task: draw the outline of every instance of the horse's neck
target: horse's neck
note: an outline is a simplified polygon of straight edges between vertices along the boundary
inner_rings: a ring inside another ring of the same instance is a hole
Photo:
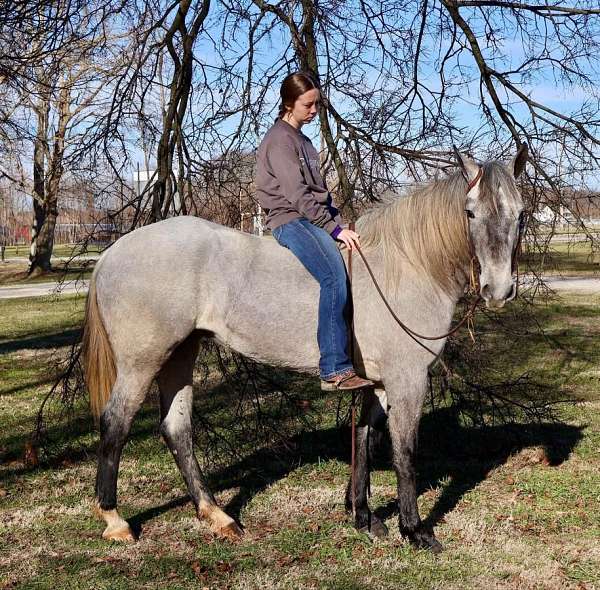
[[[380,286],[386,303],[382,301],[381,294],[377,292],[372,279],[359,255],[354,252],[352,287],[355,311],[355,317],[368,318],[379,316],[385,318],[382,329],[391,329],[391,334],[402,334],[391,312],[411,329],[429,336],[437,336],[445,333],[450,329],[457,303],[462,293],[458,286],[455,292],[449,293],[441,288],[426,275],[408,263],[399,276],[397,284],[392,288],[384,282],[384,263],[382,254],[374,250],[365,250],[364,254],[375,278]],[[435,340],[431,345],[435,350],[439,347]]]
[[[430,184],[391,205],[385,230],[387,235],[392,237],[391,243],[399,241],[397,254],[407,256],[416,266],[420,266],[436,280],[446,292],[458,298],[462,294],[470,276],[470,249],[467,226],[464,213],[464,201],[461,192],[457,192],[456,179],[451,178]],[[457,191],[463,191],[461,186]],[[395,252],[392,247],[389,252]]]
[[[392,301],[401,300],[408,287],[413,288],[417,291],[430,290],[455,305],[464,294],[466,289],[470,282],[471,272],[471,265],[470,261],[463,264],[457,265],[453,289],[449,292],[437,284],[430,276],[426,275],[423,271],[406,260],[400,265],[401,269],[398,278],[399,282],[394,289],[392,285],[387,285],[384,280],[385,272],[385,261],[380,249],[363,249],[363,254],[378,284],[384,293],[386,298]],[[350,271],[360,265],[361,271],[356,280],[361,280],[372,283],[373,279],[366,268],[361,256],[355,252],[351,255],[352,261],[349,267],[348,249],[342,249],[342,255]]]

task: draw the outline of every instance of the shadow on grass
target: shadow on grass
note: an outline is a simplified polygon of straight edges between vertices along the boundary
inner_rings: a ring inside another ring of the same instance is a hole
[[[557,465],[566,460],[583,436],[583,429],[556,422],[480,427],[469,427],[461,423],[457,410],[450,408],[439,408],[422,416],[420,427],[420,447],[417,460],[418,488],[419,493],[445,482],[444,489],[424,522],[432,527],[457,505],[463,495],[485,480],[490,471],[506,462],[510,455],[530,447],[544,447],[550,464]],[[288,442],[298,453],[282,455],[272,448],[261,448],[224,468],[213,471],[207,479],[212,491],[240,488],[224,509],[238,520],[242,509],[252,498],[292,472],[300,465],[315,465],[329,459],[349,463],[350,443],[350,429],[323,428],[298,434]],[[62,468],[66,460],[70,464],[87,460],[94,455],[96,440],[79,441],[79,437],[88,435],[93,428],[90,416],[76,416],[48,430],[49,437],[59,441],[59,451],[37,469]],[[220,384],[197,395],[196,409],[220,419],[229,391]],[[149,400],[135,420],[130,440],[143,439],[158,431],[156,401]],[[138,535],[147,521],[188,502],[187,495],[136,514],[131,521]],[[78,330],[29,339],[40,347],[56,345],[56,336],[72,339]],[[373,467],[377,469],[390,469],[388,444]],[[23,447],[23,439],[16,435],[0,441],[13,451]],[[376,509],[379,518],[388,519],[397,509],[394,502]],[[6,472],[8,477],[17,477],[34,470],[23,465]],[[0,343],[0,352],[17,343],[23,348],[30,348],[26,340]],[[535,353],[531,347],[520,354]],[[345,499],[340,489],[340,504]]]
[[[531,447],[542,447],[549,465],[557,466],[567,460],[582,438],[584,428],[557,422],[522,424],[510,424],[482,427],[466,427],[460,424],[457,409],[443,408],[425,415],[421,421],[419,438],[420,446],[417,461],[418,480],[417,485],[418,495],[449,480],[424,521],[425,526],[436,526],[446,514],[452,511],[464,495],[484,481],[492,470],[506,463],[510,456]],[[380,518],[388,518],[397,511],[394,502],[375,511]]]
[[[143,526],[144,523],[155,518],[160,515],[174,509],[179,508],[187,504],[191,503],[191,498],[187,495],[183,495],[157,507],[151,508],[139,513],[128,519],[128,522],[136,538],[139,538],[142,532]]]
[[[485,480],[490,471],[505,463],[511,455],[529,447],[543,447],[550,465],[558,465],[567,459],[582,438],[584,428],[572,426],[557,422],[553,423],[468,427],[461,424],[456,409],[440,408],[423,416],[419,436],[420,446],[417,460],[418,494],[449,480],[424,522],[427,526],[434,526],[457,505],[464,495]],[[297,454],[280,455],[272,448],[259,449],[242,460],[208,475],[208,486],[215,492],[238,487],[239,491],[223,509],[239,521],[242,508],[255,496],[291,473],[300,465],[315,465],[328,460],[337,460],[350,464],[350,429],[332,427],[299,434],[290,441],[298,450]],[[36,467],[18,466],[4,471],[7,482],[34,471],[65,468],[94,457],[96,441],[78,444],[74,447],[69,444]],[[74,417],[69,421],[48,430],[49,438],[60,439],[68,431],[68,442],[89,434],[93,427],[91,419],[88,415]],[[146,404],[137,418],[128,441],[140,440],[157,433],[157,412],[154,405]],[[187,494],[166,503],[136,514],[130,520],[134,532],[139,535],[147,521],[190,502]],[[373,469],[392,469],[389,460],[389,444],[383,444]],[[395,501],[374,510],[380,519],[390,518],[396,511]],[[22,437],[16,435],[0,441],[10,450],[22,446]],[[345,500],[340,489],[340,504]],[[5,454],[3,461],[12,458]]]
[[[544,447],[550,465],[556,466],[566,460],[582,438],[582,428],[559,423],[548,423],[533,425],[507,425],[479,428],[461,426],[456,412],[451,409],[439,409],[423,417],[420,432],[420,449],[417,462],[419,494],[445,481],[450,480],[424,522],[429,526],[434,526],[457,505],[461,498],[485,479],[490,471],[505,463],[511,455],[529,447]],[[349,429],[328,428],[300,435],[294,439],[300,449],[300,456],[284,458],[276,455],[272,449],[261,449],[241,461],[211,474],[208,479],[209,486],[214,492],[238,487],[239,491],[223,509],[239,522],[241,509],[255,496],[291,473],[301,464],[317,464],[329,459],[339,460],[349,464],[350,434]],[[165,512],[190,502],[189,497],[183,496],[169,502],[135,515],[132,520],[136,534],[140,533],[145,522]],[[395,501],[377,509],[376,514],[384,520],[396,513]],[[373,467],[377,469],[392,469],[386,458],[390,450],[383,448],[381,458]],[[340,503],[344,502],[343,491],[340,491]]]
[[[69,467],[96,457],[97,435],[92,442],[80,440],[96,430],[90,413],[77,412],[73,416],[45,430],[46,442],[45,452],[41,453],[39,464],[34,466],[23,464],[22,460],[26,443],[31,440],[31,435],[23,437],[19,422],[12,425],[20,434],[4,436],[0,439],[0,445],[3,450],[0,461],[6,463],[15,462],[15,466],[4,470],[4,477],[7,482],[34,472],[40,472]],[[143,440],[156,433],[158,429],[157,418],[157,409],[154,404],[146,404],[137,415],[131,432],[128,438],[128,443]],[[29,417],[22,425],[27,426],[30,433],[33,427],[33,420]],[[93,481],[90,485],[92,490]]]
[[[59,347],[70,345],[80,337],[81,327],[46,333],[42,335],[38,335],[9,340],[0,343],[0,354],[4,354],[16,352],[22,350],[30,350],[53,349]]]
[[[21,383],[17,386],[11,387],[4,389],[0,389],[0,395],[7,396],[20,393],[29,389],[43,385],[48,385],[54,382],[54,376],[50,374],[42,378]]]

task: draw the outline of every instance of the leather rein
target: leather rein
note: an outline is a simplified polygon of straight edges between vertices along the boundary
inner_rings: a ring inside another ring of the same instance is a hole
[[[395,321],[409,337],[434,356],[438,355],[418,339],[432,341],[444,339],[454,334],[472,318],[478,305],[482,298],[479,292],[479,275],[477,258],[469,232],[469,238],[471,254],[471,266],[470,279],[471,287],[478,294],[462,319],[449,331],[441,335],[431,336],[421,334],[412,329],[401,320],[389,304],[362,250],[357,246],[358,253],[362,259],[374,285],[385,306]],[[520,250],[523,231],[523,223],[520,219],[518,238],[512,255],[511,266],[512,273],[517,272],[517,290],[518,288],[518,258]],[[481,178],[483,171],[480,167],[476,176],[467,184],[466,195],[474,188]],[[348,249],[348,270],[350,285],[352,282],[352,250]],[[351,222],[348,228],[354,231],[355,223]],[[351,325],[352,334],[351,343],[353,340],[353,325]]]
[[[477,306],[482,298],[479,292],[479,271],[475,272],[478,263],[469,231],[469,238],[471,254],[471,265],[470,280],[471,286],[478,294],[465,315],[449,332],[436,336],[428,336],[420,334],[407,326],[397,315],[391,307],[377,281],[361,249],[356,248],[362,259],[376,289],[386,307],[396,322],[412,340],[435,357],[439,356],[420,340],[436,341],[446,338],[458,331],[474,314]],[[352,390],[351,407],[351,500],[353,517],[356,517],[356,390]],[[513,251],[511,265],[511,272],[517,272],[517,293],[518,291],[518,257],[520,252],[522,235],[524,227],[523,218],[520,218],[517,242]],[[350,321],[349,355],[351,360],[354,361],[354,326],[352,313]],[[467,184],[466,195],[474,188],[481,178],[483,171],[480,167],[476,176]],[[352,283],[352,250],[348,249],[348,275],[350,286]],[[367,495],[370,496],[370,470],[367,468]],[[355,223],[351,222],[348,228],[354,231]],[[370,454],[367,449],[367,461]]]

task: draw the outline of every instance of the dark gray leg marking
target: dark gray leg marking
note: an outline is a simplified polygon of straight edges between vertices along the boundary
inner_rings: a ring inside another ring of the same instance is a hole
[[[153,375],[151,370],[146,373],[120,370],[109,400],[100,420],[101,429],[96,482],[96,499],[95,512],[107,525],[102,537],[109,540],[129,542],[136,540],[127,522],[121,518],[116,509],[117,499],[117,477],[122,450],[130,430],[133,419],[147,394]]]
[[[388,534],[387,526],[376,516],[370,510],[368,503],[368,492],[370,477],[370,467],[376,450],[382,437],[386,422],[386,408],[382,407],[379,399],[371,389],[363,393],[363,400],[356,438],[357,447],[356,452],[356,476],[355,527],[360,531],[375,537],[382,537]],[[346,507],[348,511],[352,511],[352,478],[350,478],[346,490]]]
[[[111,510],[116,508],[117,500],[117,482],[119,466],[122,450],[130,430],[133,419],[146,396],[153,375],[143,375],[130,373],[127,377],[119,376],[113,387],[110,399],[100,418],[100,442],[98,454],[98,465],[96,481],[96,495],[99,506],[102,510]]]
[[[442,547],[435,537],[433,531],[424,527],[420,518],[417,505],[416,484],[416,476],[414,464],[417,442],[417,433],[420,416],[420,408],[417,410],[409,404],[398,403],[390,408],[389,417],[389,425],[393,450],[393,463],[397,478],[399,521],[400,532],[409,539],[412,544],[420,548],[429,548],[435,553],[442,551]]]

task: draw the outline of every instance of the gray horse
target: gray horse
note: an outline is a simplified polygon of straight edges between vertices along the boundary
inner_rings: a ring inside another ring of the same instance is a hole
[[[194,217],[178,217],[141,228],[119,239],[99,260],[89,286],[84,337],[84,363],[93,412],[100,420],[99,460],[96,483],[96,512],[107,522],[103,538],[129,541],[135,539],[127,522],[117,513],[117,476],[121,453],[132,422],[155,378],[160,388],[161,431],[183,476],[199,517],[206,518],[217,535],[236,538],[243,533],[235,521],[219,508],[204,481],[193,451],[191,422],[193,370],[200,338],[212,338],[255,360],[304,372],[316,372],[319,356],[316,338],[318,285],[291,252],[269,239],[256,237]],[[473,254],[480,263],[480,292],[488,306],[501,306],[516,295],[510,260],[516,246],[523,203],[515,182],[527,159],[527,146],[522,147],[509,167],[497,162],[479,164],[457,153],[460,171],[442,180],[432,181],[387,206],[374,209],[356,221],[363,251],[395,312],[420,334],[434,335],[448,332],[457,302],[469,280]],[[428,368],[436,359],[393,323],[358,255],[353,264],[352,292],[354,305],[355,363],[359,371],[378,384],[364,399],[358,437],[355,526],[381,536],[388,530],[369,510],[366,494],[367,464],[367,425],[377,429],[386,416],[393,446],[393,465],[397,475],[400,531],[417,546],[441,549],[433,533],[424,527],[418,514],[414,461],[418,426],[427,385]],[[437,356],[442,352],[445,339],[427,343]]]

